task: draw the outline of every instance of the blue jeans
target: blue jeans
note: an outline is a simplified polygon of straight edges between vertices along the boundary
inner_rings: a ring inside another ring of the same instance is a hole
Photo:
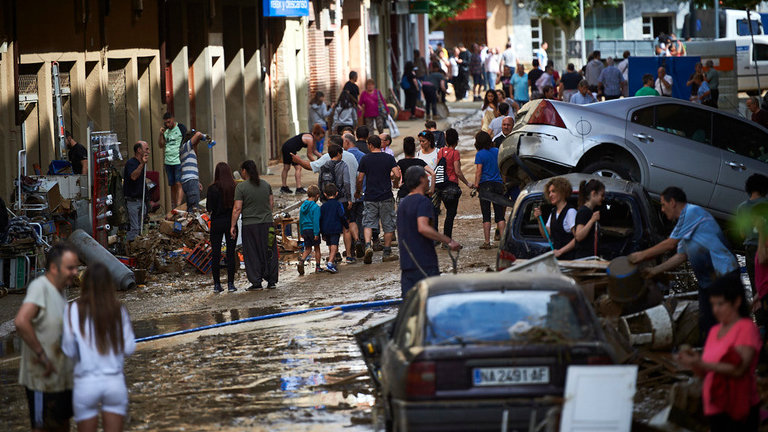
[[[486,90],[491,89],[495,89],[496,85],[497,75],[499,74],[492,72],[485,72]]]

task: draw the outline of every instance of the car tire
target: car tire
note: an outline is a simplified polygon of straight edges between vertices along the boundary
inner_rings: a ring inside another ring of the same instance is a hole
[[[589,164],[581,170],[582,173],[611,178],[632,181],[638,181],[632,175],[628,169],[618,163],[603,160]]]

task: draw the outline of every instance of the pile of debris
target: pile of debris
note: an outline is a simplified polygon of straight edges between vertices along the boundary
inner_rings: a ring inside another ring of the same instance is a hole
[[[171,217],[166,219],[150,221],[150,228],[148,233],[137,237],[129,246],[129,255],[135,257],[135,268],[157,273],[182,273],[187,260],[196,248],[204,247],[208,242],[210,226],[210,220],[207,213],[197,210],[187,211],[178,209],[173,211]]]

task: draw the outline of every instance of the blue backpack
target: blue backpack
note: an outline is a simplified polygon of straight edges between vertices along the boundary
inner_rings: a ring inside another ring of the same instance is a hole
[[[403,75],[402,79],[401,80],[401,87],[403,90],[407,90],[411,88],[411,84],[409,80],[407,79],[407,75]]]

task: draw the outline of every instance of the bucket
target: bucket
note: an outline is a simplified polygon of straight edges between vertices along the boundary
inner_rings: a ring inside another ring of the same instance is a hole
[[[608,278],[608,294],[613,301],[620,303],[629,303],[642,298],[646,291],[645,281],[641,276],[637,265],[630,263],[628,257],[622,256],[611,261],[606,271]]]

